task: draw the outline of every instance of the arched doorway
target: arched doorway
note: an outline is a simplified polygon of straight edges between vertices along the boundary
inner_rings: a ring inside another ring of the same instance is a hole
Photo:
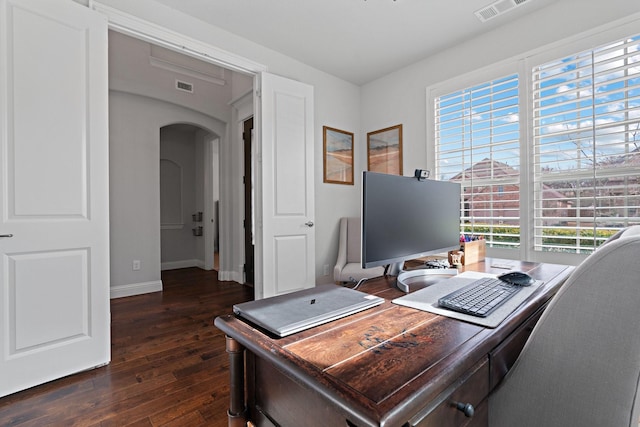
[[[219,225],[217,208],[220,197],[220,191],[218,175],[219,165],[218,155],[219,139],[214,133],[193,124],[177,123],[160,127],[160,181],[161,270],[191,267],[197,267],[205,269],[217,269]]]

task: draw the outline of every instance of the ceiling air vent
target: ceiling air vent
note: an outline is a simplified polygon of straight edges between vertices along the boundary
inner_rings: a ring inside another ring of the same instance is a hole
[[[531,0],[499,0],[475,12],[476,17],[482,22],[486,22],[486,21],[502,14]]]
[[[177,80],[176,81],[176,89],[187,92],[192,93],[193,93],[193,84]]]

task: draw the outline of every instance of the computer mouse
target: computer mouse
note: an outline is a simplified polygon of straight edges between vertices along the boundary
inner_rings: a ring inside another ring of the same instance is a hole
[[[535,282],[533,278],[527,274],[523,272],[514,271],[512,272],[506,273],[498,277],[499,279],[508,283],[520,286],[529,286]]]

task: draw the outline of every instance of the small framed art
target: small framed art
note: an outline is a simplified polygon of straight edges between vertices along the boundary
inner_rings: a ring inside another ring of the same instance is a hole
[[[349,132],[333,128],[327,126],[323,126],[323,143],[324,165],[324,183],[330,183],[352,185],[354,184],[354,172],[353,168],[354,162],[354,134]]]
[[[402,164],[402,124],[367,133],[368,171],[385,173],[389,174],[402,175],[403,171]]]

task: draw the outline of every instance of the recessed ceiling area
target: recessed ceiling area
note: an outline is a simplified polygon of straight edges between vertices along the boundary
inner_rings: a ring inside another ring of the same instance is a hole
[[[213,105],[227,105],[234,97],[247,92],[253,87],[253,77],[223,68],[208,62],[134,38],[116,31],[109,31],[109,81],[110,89],[159,99],[186,107],[217,118],[224,118],[229,113],[214,110]]]
[[[367,83],[457,44],[473,38],[561,0],[394,0],[324,0],[320,1],[282,0],[272,1],[256,0],[155,0],[160,3],[293,58],[313,67],[359,85]],[[490,7],[497,11],[494,17]],[[479,19],[478,12],[485,16]]]

